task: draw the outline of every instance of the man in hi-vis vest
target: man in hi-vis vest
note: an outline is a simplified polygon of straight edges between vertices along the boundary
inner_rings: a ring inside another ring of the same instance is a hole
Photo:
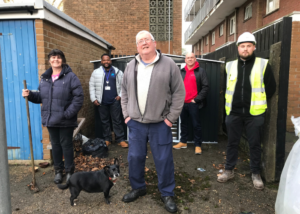
[[[231,61],[226,64],[226,89],[225,100],[226,98],[225,109],[227,115],[225,121],[227,129],[228,139],[226,164],[224,173],[217,178],[218,182],[226,182],[230,179],[234,178],[234,170],[238,157],[238,146],[244,127],[248,139],[250,151],[250,165],[252,173],[253,187],[260,190],[265,188],[260,175],[261,155],[261,143],[262,129],[265,118],[265,112],[267,108],[267,99],[273,95],[276,89],[276,84],[270,65],[268,64],[268,60],[256,57],[254,53],[256,42],[255,37],[250,32],[244,32],[238,39],[237,43],[239,56],[237,60]]]

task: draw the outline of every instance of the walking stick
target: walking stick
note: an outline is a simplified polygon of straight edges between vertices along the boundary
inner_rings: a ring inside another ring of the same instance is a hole
[[[30,148],[31,156],[32,172],[33,174],[32,183],[28,185],[33,191],[38,192],[39,190],[36,183],[35,176],[35,174],[34,160],[33,151],[32,139],[31,128],[30,117],[29,108],[28,97],[25,97],[26,106],[27,114],[28,128],[29,136]],[[27,89],[26,80],[23,80],[24,88],[25,89]]]

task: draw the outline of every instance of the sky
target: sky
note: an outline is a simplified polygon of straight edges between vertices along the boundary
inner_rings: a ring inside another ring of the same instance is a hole
[[[186,30],[190,24],[192,22],[185,22],[184,19],[184,9],[188,1],[189,0],[182,0],[182,49],[183,47],[186,51],[191,52],[192,50],[192,46],[190,45],[185,45],[184,42],[184,34]]]

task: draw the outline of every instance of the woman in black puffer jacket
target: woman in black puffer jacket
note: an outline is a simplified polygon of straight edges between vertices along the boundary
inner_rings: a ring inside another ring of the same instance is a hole
[[[55,175],[54,182],[57,184],[62,182],[62,173],[64,168],[67,175],[67,181],[73,173],[75,168],[74,161],[73,143],[72,141],[74,128],[77,127],[77,115],[83,104],[84,96],[80,81],[76,75],[72,72],[71,68],[67,65],[64,53],[57,49],[53,49],[48,55],[48,59],[52,67],[42,74],[38,92],[35,92],[27,90],[23,90],[22,95],[23,97],[28,96],[28,100],[38,104],[42,103],[41,111],[42,117],[42,124],[48,128],[50,139],[52,146],[52,154],[54,162]],[[63,161],[63,155],[65,159],[65,164]]]

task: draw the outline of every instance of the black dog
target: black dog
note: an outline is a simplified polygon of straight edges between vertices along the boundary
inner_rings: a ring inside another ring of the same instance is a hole
[[[65,189],[69,188],[71,195],[70,199],[71,203],[71,206],[75,205],[74,204],[74,199],[76,199],[82,190],[89,193],[104,192],[104,194],[107,204],[110,204],[109,197],[109,193],[111,188],[114,184],[113,183],[118,176],[119,178],[119,162],[117,158],[115,158],[114,165],[106,166],[102,170],[98,171],[90,172],[78,172],[73,174],[65,185],[59,184],[57,185],[59,189]]]

